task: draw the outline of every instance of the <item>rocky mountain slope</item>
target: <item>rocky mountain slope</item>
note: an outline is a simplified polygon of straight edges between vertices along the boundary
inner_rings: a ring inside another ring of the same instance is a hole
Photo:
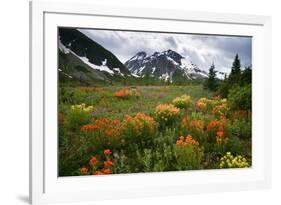
[[[180,78],[188,80],[200,79],[205,78],[208,76],[206,72],[200,69],[193,63],[188,61],[182,56],[176,52],[172,50],[168,50],[161,52],[156,52],[151,55],[147,55],[147,53],[143,52],[139,52],[129,60],[125,62],[125,65],[133,75],[141,77],[148,75],[156,77],[163,80],[173,82],[173,80]]]

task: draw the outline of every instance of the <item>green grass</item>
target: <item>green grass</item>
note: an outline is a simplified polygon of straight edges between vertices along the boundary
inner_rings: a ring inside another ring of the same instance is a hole
[[[171,103],[173,99],[184,94],[190,95],[194,100],[203,97],[210,97],[211,93],[203,89],[199,84],[195,86],[138,86],[134,87],[141,93],[140,97],[131,97],[128,99],[118,99],[112,95],[123,87],[119,86],[113,86],[93,88],[94,89],[87,92],[83,91],[78,87],[65,87],[61,88],[66,96],[71,96],[66,100],[61,99],[60,106],[60,110],[64,111],[64,106],[68,105],[86,103],[86,105],[91,105],[105,111],[97,115],[97,117],[105,117],[115,119],[122,119],[126,113],[132,115],[142,112],[148,114],[152,114],[155,108],[158,104]]]

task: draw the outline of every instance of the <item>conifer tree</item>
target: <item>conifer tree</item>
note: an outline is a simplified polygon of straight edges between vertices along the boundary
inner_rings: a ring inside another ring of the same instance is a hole
[[[230,83],[234,84],[235,83],[239,83],[241,72],[241,64],[240,59],[237,53],[236,55],[232,65],[231,72],[229,76],[229,79]]]
[[[213,62],[211,66],[211,68],[210,66],[208,77],[205,83],[205,88],[210,90],[215,91],[217,90],[218,83],[217,82],[216,75],[217,71],[215,70],[215,66]]]

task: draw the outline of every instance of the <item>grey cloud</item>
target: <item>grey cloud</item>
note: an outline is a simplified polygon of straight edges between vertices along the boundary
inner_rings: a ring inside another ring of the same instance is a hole
[[[246,66],[252,64],[252,39],[249,37],[223,36],[209,35],[181,34],[154,33],[142,32],[114,31],[106,30],[80,29],[86,35],[112,52],[123,62],[129,59],[139,51],[144,51],[149,54],[151,54],[157,51],[159,52],[170,49],[174,50],[185,57],[190,60],[200,68],[206,70],[208,70],[212,62],[214,62],[218,70],[225,71],[230,71],[234,57],[238,53],[240,57],[242,66]]]
[[[171,46],[172,47],[176,49],[178,46],[176,40],[171,36],[170,36],[166,38],[166,42],[167,40]]]

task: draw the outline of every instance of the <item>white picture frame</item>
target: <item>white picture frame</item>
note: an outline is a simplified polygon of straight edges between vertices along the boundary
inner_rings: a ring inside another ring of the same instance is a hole
[[[157,196],[228,191],[236,191],[254,189],[267,188],[271,187],[271,55],[271,18],[262,16],[214,13],[202,12],[193,12],[181,10],[146,9],[115,7],[108,7],[88,4],[39,1],[30,2],[30,134],[30,203],[39,204],[54,202],[69,202],[90,200],[113,199],[133,197]],[[253,36],[253,130],[253,167],[246,169],[211,170],[159,173],[117,175],[93,177],[89,176],[81,177],[57,177],[57,117],[57,31],[60,26],[70,27],[97,28],[162,31],[171,31],[197,33]]]

